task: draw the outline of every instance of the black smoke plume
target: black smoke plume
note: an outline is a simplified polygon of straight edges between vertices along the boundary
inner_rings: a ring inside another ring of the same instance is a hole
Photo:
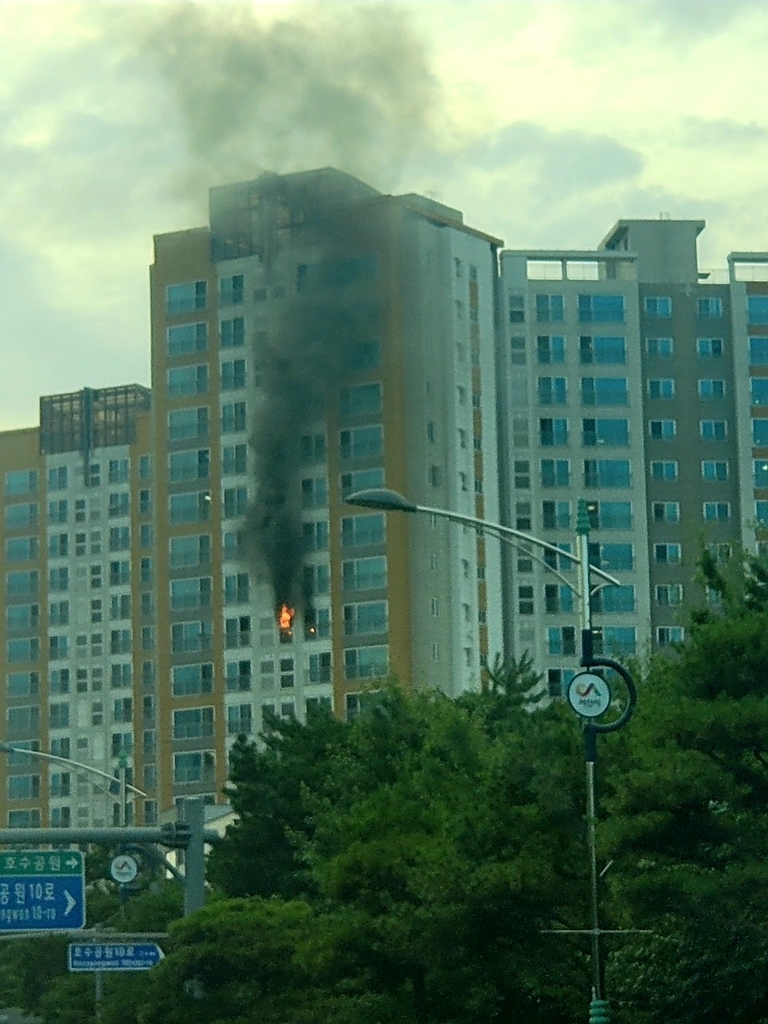
[[[255,455],[255,496],[241,536],[243,549],[268,575],[278,609],[282,604],[309,611],[312,598],[303,585],[302,478],[319,475],[301,457],[301,436],[325,431],[327,423],[337,423],[338,392],[360,361],[360,354],[377,337],[379,310],[377,273],[379,246],[377,199],[364,196],[344,201],[325,195],[325,203],[318,203],[318,183],[327,172],[264,180],[263,201],[265,208],[253,246],[266,266],[269,281],[271,267],[284,282],[286,246],[276,238],[276,208],[286,210],[298,225],[290,241],[311,245],[311,262],[290,266],[302,282],[300,290],[290,290],[286,298],[277,302],[263,343],[256,353],[260,399],[253,426],[252,444]],[[336,444],[337,433],[328,428],[327,445]],[[354,183],[371,197],[377,195],[361,183]]]

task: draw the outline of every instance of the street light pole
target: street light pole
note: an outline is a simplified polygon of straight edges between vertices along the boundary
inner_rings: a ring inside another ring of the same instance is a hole
[[[149,794],[128,782],[124,775],[118,778],[106,771],[61,755],[19,746],[0,741],[0,753],[4,753],[27,756],[45,760],[68,767],[76,774],[94,775],[108,781],[113,787],[116,783],[127,796],[127,792],[146,798]]]
[[[625,668],[610,658],[595,657],[592,623],[591,595],[594,590],[607,584],[619,586],[621,581],[589,562],[589,518],[587,502],[580,498],[577,510],[575,554],[568,552],[542,539],[507,526],[449,510],[416,504],[397,492],[383,487],[353,492],[345,499],[348,504],[380,510],[427,514],[472,527],[514,547],[525,547],[529,554],[531,546],[568,560],[577,567],[577,586],[546,561],[537,559],[575,594],[579,603],[581,642],[580,664],[584,671],[574,676],[568,688],[568,701],[581,718],[585,739],[587,837],[590,863],[590,880],[592,996],[590,1007],[590,1024],[609,1024],[608,1003],[605,998],[599,908],[599,877],[596,852],[596,788],[597,733],[615,731],[623,726],[632,715],[636,701],[636,691],[633,679]],[[623,711],[614,721],[597,723],[596,719],[610,708],[612,701],[610,688],[603,676],[590,670],[604,667],[619,675],[626,687],[627,698]],[[592,577],[602,581],[593,588]]]

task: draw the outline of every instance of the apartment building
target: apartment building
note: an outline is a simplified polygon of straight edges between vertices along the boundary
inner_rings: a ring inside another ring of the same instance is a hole
[[[156,742],[150,467],[150,389],[130,385],[41,398],[39,427],[3,433],[0,448],[2,503],[0,558],[4,591],[3,640],[0,649],[2,739],[15,748],[39,751],[53,758],[8,753],[0,759],[0,785],[5,797],[4,826],[111,825],[135,817],[153,823],[157,810],[155,798]],[[122,800],[129,785],[135,799]],[[78,762],[96,771],[77,770]]]
[[[348,175],[326,169],[303,174],[276,176],[211,190],[210,226],[156,237],[152,284],[152,346],[157,628],[159,678],[167,681],[159,701],[159,761],[170,769],[160,782],[160,804],[192,791],[213,796],[225,781],[227,748],[237,735],[258,733],[265,711],[303,719],[312,706],[325,705],[344,717],[357,714],[369,690],[390,676],[406,687],[435,687],[452,694],[480,685],[482,660],[502,647],[501,560],[481,536],[429,521],[412,524],[343,504],[346,493],[385,484],[416,500],[494,519],[500,516],[496,473],[495,324],[497,240],[465,226],[459,212],[419,196],[384,196]]]
[[[614,656],[639,655],[682,639],[682,608],[703,596],[695,583],[696,564],[704,544],[725,556],[737,542],[754,547],[768,507],[760,504],[768,474],[761,456],[764,340],[766,316],[766,254],[735,254],[729,258],[730,274],[719,281],[698,268],[696,244],[704,221],[620,220],[595,251],[506,251],[501,254],[502,308],[500,343],[502,487],[506,521],[571,551],[578,499],[585,499],[590,516],[590,561],[619,578],[622,585],[597,588],[592,600],[596,650]],[[572,590],[552,574],[552,567],[571,579],[574,572],[563,558],[543,567],[522,550],[508,557],[507,650],[531,652],[553,695],[560,693],[578,663],[578,620]]]

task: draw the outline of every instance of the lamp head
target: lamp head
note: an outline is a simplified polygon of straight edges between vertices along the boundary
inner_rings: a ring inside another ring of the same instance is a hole
[[[393,511],[414,512],[418,511],[418,506],[397,492],[386,488],[373,488],[354,492],[345,498],[347,504],[387,511]]]

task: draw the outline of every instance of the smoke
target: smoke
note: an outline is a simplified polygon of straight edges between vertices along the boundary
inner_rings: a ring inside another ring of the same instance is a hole
[[[292,241],[312,242],[312,262],[305,265],[301,291],[279,304],[256,356],[262,396],[254,424],[255,497],[240,538],[246,555],[267,571],[277,607],[286,604],[311,616],[312,594],[303,581],[302,478],[313,480],[321,475],[302,451],[302,437],[325,432],[327,422],[338,422],[338,389],[359,363],[379,330],[377,210],[364,198],[337,200],[325,195],[325,204],[317,205],[325,172],[293,178],[264,178],[260,184],[262,233],[255,239],[255,248],[268,264],[284,264],[274,238],[274,213],[279,203],[298,223],[306,223],[308,209],[316,212],[309,229],[295,228]]]
[[[258,21],[254,6],[185,4],[160,7],[141,31],[138,51],[169,89],[182,122],[189,160],[173,185],[180,195],[200,193],[212,185],[254,179],[260,170],[282,173],[330,165],[389,189],[395,188],[403,162],[415,148],[428,145],[439,96],[423,45],[412,28],[406,11],[398,4],[335,4],[325,2],[304,6],[266,27]],[[310,614],[311,598],[303,578],[302,497],[299,480],[312,471],[301,463],[300,440],[314,420],[322,423],[359,345],[371,339],[374,300],[361,301],[359,286],[339,287],[337,267],[354,249],[353,237],[366,249],[351,206],[294,179],[261,178],[262,260],[268,271],[279,257],[274,218],[278,200],[314,221],[312,280],[304,293],[289,300],[289,312],[276,314],[257,358],[262,398],[253,426],[256,494],[241,538],[247,558],[267,570],[277,607],[284,603]]]
[[[393,3],[364,4],[323,2],[299,6],[268,26],[260,22],[256,5],[233,3],[138,5],[111,11],[110,17],[131,22],[135,54],[152,68],[170,94],[180,117],[188,149],[188,162],[174,184],[183,193],[203,193],[211,185],[255,177],[259,169],[286,172],[330,164],[377,182],[381,188],[394,188],[403,158],[428,138],[439,96],[422,41],[418,39],[405,9]]]

